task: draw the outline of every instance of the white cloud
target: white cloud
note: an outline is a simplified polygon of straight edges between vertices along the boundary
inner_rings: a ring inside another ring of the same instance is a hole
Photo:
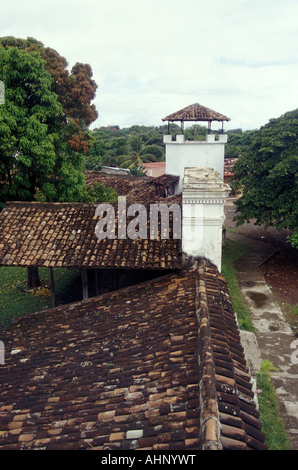
[[[77,61],[91,64],[98,90],[95,102],[100,116],[96,125],[118,124],[122,127],[137,123],[159,125],[164,116],[194,102],[198,102],[231,117],[228,127],[256,128],[264,124],[270,119],[297,107],[297,81],[298,63],[296,50],[298,5],[296,0],[216,0],[210,3],[200,0],[148,0],[142,3],[138,0],[115,1],[91,0],[85,4],[77,0],[25,1],[16,0],[2,5],[0,22],[1,36],[12,35],[18,37],[32,36],[55,49],[68,60],[70,67]]]

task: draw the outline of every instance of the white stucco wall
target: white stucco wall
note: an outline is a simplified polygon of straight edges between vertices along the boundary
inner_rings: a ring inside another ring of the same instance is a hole
[[[221,272],[222,244],[222,229],[225,218],[224,211],[224,203],[230,192],[230,188],[227,184],[223,182],[218,173],[211,168],[185,168],[185,173],[183,181],[182,204],[182,249],[184,254],[188,256],[199,257],[204,257],[208,259],[218,267]]]
[[[219,141],[214,141],[215,135],[212,134],[207,136],[206,141],[184,141],[184,135],[176,135],[176,141],[172,141],[172,136],[164,135],[164,139],[166,154],[166,174],[178,175],[180,177],[179,192],[182,192],[182,182],[184,175],[184,167],[209,167],[219,172],[221,178],[224,179],[224,152],[225,144],[227,141],[227,134],[219,135]]]

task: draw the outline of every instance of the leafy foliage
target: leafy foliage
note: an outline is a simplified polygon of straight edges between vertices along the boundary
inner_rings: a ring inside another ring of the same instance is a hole
[[[118,195],[114,188],[109,187],[105,187],[103,184],[99,183],[95,183],[94,185],[86,187],[84,194],[82,198],[82,202],[95,202],[93,203],[102,202],[116,202],[118,198]]]
[[[85,184],[84,175],[85,155],[93,144],[93,138],[87,127],[97,118],[97,111],[91,103],[98,85],[92,80],[92,71],[90,65],[78,63],[68,72],[67,61],[51,48],[45,48],[43,44],[33,38],[21,39],[7,37],[0,39],[0,78],[5,84],[5,104],[0,107],[0,176],[3,183],[0,190],[0,200],[4,202],[11,199],[26,200],[36,199],[42,201],[80,201],[84,193]]]
[[[244,132],[240,129],[235,129],[227,132],[228,136],[228,140],[225,149],[225,158],[237,158],[244,154],[251,143],[251,141],[256,131],[249,130]]]
[[[207,129],[205,126],[201,126],[196,124],[192,126],[185,129],[184,133],[185,135],[185,140],[205,140],[207,133]]]
[[[298,246],[297,240],[298,218],[298,109],[287,113],[276,119],[272,119],[258,131],[254,132],[247,150],[238,160],[234,167],[235,174],[232,182],[233,189],[241,191],[241,196],[235,204],[237,208],[235,220],[239,224],[255,219],[257,225],[275,226],[278,230],[285,229],[290,229],[293,233],[290,240],[294,246]]]
[[[36,289],[29,289],[27,285],[26,270],[21,267],[2,266],[0,269],[0,324],[4,327],[8,326],[14,320],[20,317],[40,310],[44,308],[51,307],[50,284],[50,274],[48,268],[39,268],[39,274],[41,283],[41,287]],[[56,287],[56,296],[57,300],[60,304],[73,302],[81,299],[81,279],[80,272],[76,270],[69,270],[65,268],[55,268],[54,272]]]
[[[55,186],[48,176],[54,173],[56,161],[56,148],[58,137],[58,127],[63,115],[62,107],[56,96],[51,90],[51,78],[44,68],[44,64],[37,52],[28,52],[14,48],[6,50],[2,48],[0,52],[0,78],[5,84],[5,104],[0,106],[0,178],[7,183],[0,186],[0,196],[2,201],[16,198],[21,200],[32,199],[37,189],[42,193],[50,192],[56,198],[56,190]]]
[[[152,126],[134,125],[128,128],[121,128],[117,125],[111,125],[111,126],[96,128],[91,132],[91,136],[94,142],[94,146],[90,147],[86,156],[86,169],[93,170],[98,169],[101,165],[130,167],[130,171],[135,174],[139,173],[136,165],[148,161],[164,161],[165,157],[163,139],[163,135],[168,133],[168,127],[164,125],[157,127]],[[170,133],[174,136],[182,132],[180,127],[173,123],[170,127]]]
[[[143,141],[142,136],[137,135],[129,139],[128,146],[128,154],[125,155],[121,155],[116,158],[116,161],[121,168],[126,168],[131,169],[136,168],[143,163],[150,162],[154,162],[158,160],[154,153],[150,153],[149,147],[147,147]]]

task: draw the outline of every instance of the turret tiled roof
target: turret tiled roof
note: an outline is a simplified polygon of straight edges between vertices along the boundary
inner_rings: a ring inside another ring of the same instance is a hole
[[[162,121],[229,121],[230,118],[197,103],[193,104],[173,113],[162,119]]]

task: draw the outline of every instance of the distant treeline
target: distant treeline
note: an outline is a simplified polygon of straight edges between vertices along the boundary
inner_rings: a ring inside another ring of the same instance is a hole
[[[134,125],[127,128],[121,128],[117,125],[96,128],[90,131],[90,136],[93,141],[93,145],[86,155],[86,169],[91,170],[98,169],[103,165],[129,168],[133,174],[140,173],[138,165],[142,163],[164,161],[165,157],[165,147],[163,141],[163,135],[168,134],[169,129],[173,137],[181,133],[181,129],[179,125],[172,123],[168,129],[168,125],[154,126]],[[243,153],[250,141],[252,134],[256,131],[242,131],[242,129],[235,129],[227,132],[228,136],[228,142],[225,149],[225,158],[236,158]],[[204,140],[208,131],[207,127],[199,125],[193,125],[184,129],[185,140]],[[214,134],[221,132],[213,130]]]

